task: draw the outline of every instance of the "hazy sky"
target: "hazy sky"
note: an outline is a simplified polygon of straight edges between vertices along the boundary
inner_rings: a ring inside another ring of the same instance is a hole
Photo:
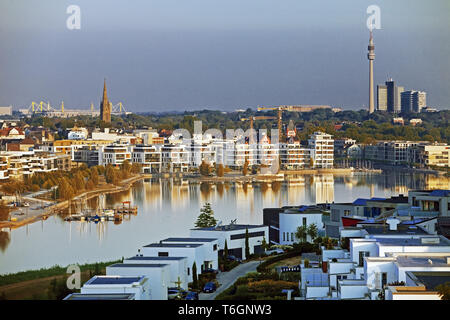
[[[207,108],[229,110],[240,108],[286,104],[327,104],[339,107],[357,109],[368,104],[368,77],[366,8],[373,3],[381,8],[381,30],[375,30],[375,81],[382,84],[389,75],[406,88],[428,91],[428,105],[444,108],[450,107],[450,1],[446,0],[369,0],[319,0],[311,1],[289,0],[53,0],[0,0],[0,105],[13,105],[15,109],[26,107],[33,101],[48,101],[57,106],[63,99],[67,108],[88,108],[92,101],[97,109],[102,95],[103,77],[107,78],[109,97],[114,104],[121,101],[129,111],[163,111]],[[81,30],[68,30],[66,9],[71,3],[81,7]]]

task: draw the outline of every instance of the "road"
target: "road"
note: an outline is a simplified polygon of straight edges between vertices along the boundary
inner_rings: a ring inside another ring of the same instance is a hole
[[[260,261],[253,261],[241,264],[228,272],[220,272],[217,276],[217,280],[220,284],[220,287],[213,293],[199,293],[199,300],[215,300],[216,296],[231,286],[238,278],[246,275],[247,273],[256,271],[257,266],[259,265]]]

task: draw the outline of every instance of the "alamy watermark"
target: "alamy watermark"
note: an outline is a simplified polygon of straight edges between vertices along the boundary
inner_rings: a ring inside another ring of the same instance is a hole
[[[67,269],[66,273],[70,274],[66,282],[67,288],[71,290],[80,289],[81,287],[81,271],[79,266],[77,265],[69,265]]]
[[[381,10],[379,6],[377,5],[371,5],[367,7],[366,13],[369,14],[369,18],[368,16],[366,23],[367,27],[371,32],[374,29],[381,29]]]
[[[69,30],[77,30],[81,29],[81,10],[79,6],[77,5],[71,5],[67,7],[66,12],[66,13],[71,15],[66,19],[66,25]]]

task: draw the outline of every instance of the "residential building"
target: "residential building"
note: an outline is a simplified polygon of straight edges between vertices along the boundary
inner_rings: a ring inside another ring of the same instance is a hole
[[[261,246],[264,238],[267,242],[269,238],[268,227],[263,225],[246,225],[238,224],[220,225],[220,224],[215,227],[200,228],[190,229],[190,236],[193,237],[218,239],[219,255],[223,255],[223,250],[225,247],[225,241],[227,244],[229,254],[244,260],[247,258],[245,252],[245,240],[246,230],[248,230],[249,240],[249,248],[250,254],[261,253],[263,250]]]
[[[115,263],[117,264],[110,265],[106,267],[106,276],[119,276],[136,277],[145,276],[148,280],[150,284],[148,296],[150,300],[167,300],[168,289],[170,286],[170,267],[168,264],[156,263],[148,263],[144,264],[140,263]]]
[[[387,111],[387,86],[385,85],[377,85],[377,110],[380,111]]]
[[[175,286],[175,282],[179,282],[180,287],[187,291],[188,287],[188,261],[187,257],[181,257],[148,256],[144,256],[139,253],[136,256],[124,259],[123,263],[138,264],[151,264],[153,263],[166,264],[170,266],[170,287]]]
[[[332,168],[334,159],[334,141],[331,135],[321,132],[314,132],[310,137],[308,141],[309,148],[311,149],[311,155],[313,159],[313,168]]]
[[[87,281],[81,288],[81,294],[134,294],[134,300],[150,300],[150,287],[151,285],[148,279],[144,276],[136,276],[132,277],[124,276],[95,276]]]

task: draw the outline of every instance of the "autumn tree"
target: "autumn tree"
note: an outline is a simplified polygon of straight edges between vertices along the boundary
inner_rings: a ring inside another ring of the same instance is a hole
[[[210,165],[203,160],[199,168],[199,171],[201,175],[205,176],[209,176],[211,170]]]
[[[217,168],[217,176],[219,177],[223,177],[224,175],[224,168],[223,164],[219,164]]]
[[[243,166],[242,174],[245,176],[248,174],[248,164],[249,166],[248,161],[246,158]]]

